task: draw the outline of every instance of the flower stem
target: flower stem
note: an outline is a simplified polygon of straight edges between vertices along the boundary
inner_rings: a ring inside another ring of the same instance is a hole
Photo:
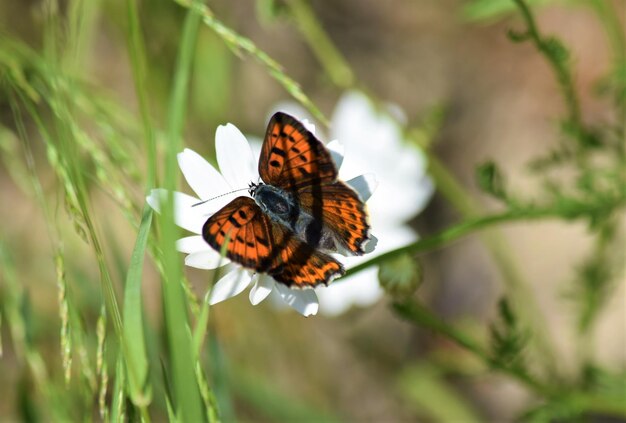
[[[568,112],[568,120],[578,140],[584,143],[588,131],[582,121],[579,100],[574,87],[573,80],[568,64],[567,57],[568,53],[558,40],[552,37],[546,37],[540,34],[534,18],[530,9],[524,0],[513,0],[518,7],[527,27],[525,34],[522,34],[521,39],[530,39],[538,50],[544,55],[555,74],[564,98]]]
[[[322,27],[310,5],[305,0],[288,0],[287,3],[297,23],[297,28],[305,39],[324,68],[325,71],[336,86],[345,89],[352,87],[355,81],[354,73],[349,65]]]
[[[345,276],[353,275],[371,266],[376,265],[401,255],[435,249],[450,243],[462,237],[477,231],[486,229],[496,224],[511,222],[535,220],[553,218],[570,219],[591,217],[595,213],[626,206],[626,193],[621,193],[622,195],[602,201],[596,199],[587,204],[581,202],[575,206],[567,206],[557,205],[542,207],[528,206],[530,207],[512,209],[501,213],[469,218],[464,221],[444,230],[437,235],[419,240],[398,249],[387,252],[351,268],[347,271]]]
[[[488,352],[475,340],[462,331],[456,329],[442,320],[415,300],[411,299],[403,302],[397,302],[393,304],[394,309],[401,317],[414,323],[422,327],[428,328],[452,340],[472,353],[491,368],[495,368],[510,375],[530,388],[535,392],[544,396],[548,396],[552,393],[552,389],[536,380],[523,368],[516,366],[508,366],[492,358]]]
[[[488,351],[477,341],[462,331],[458,330],[441,319],[415,300],[411,299],[393,304],[394,310],[404,319],[421,327],[427,328],[450,339],[470,352],[488,366],[508,375],[526,386],[536,393],[552,401],[565,404],[569,407],[591,413],[606,414],[613,416],[626,417],[626,404],[622,401],[596,395],[579,392],[571,392],[540,382],[523,367],[504,363],[491,357]]]
[[[554,372],[557,368],[556,360],[547,327],[543,322],[543,315],[535,298],[520,272],[509,247],[501,232],[495,229],[481,235],[483,242],[490,252],[502,276],[502,283],[506,286],[508,295],[511,299],[517,315],[535,329],[533,340],[537,348],[544,358],[547,370]],[[528,210],[528,215],[519,210],[506,212],[500,215],[477,217],[480,209],[466,191],[449,171],[432,152],[427,152],[428,158],[428,171],[435,181],[439,191],[467,220],[459,225],[453,227],[441,234],[445,236],[455,235],[462,236],[467,233],[482,229],[487,226],[506,221],[533,219],[560,216],[556,210]]]

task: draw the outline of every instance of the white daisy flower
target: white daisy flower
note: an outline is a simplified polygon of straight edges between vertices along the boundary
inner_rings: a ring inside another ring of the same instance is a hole
[[[341,139],[344,144],[345,158],[340,164],[339,178],[344,180],[358,174],[358,170],[366,168],[374,173],[379,184],[376,192],[367,203],[370,217],[371,231],[378,239],[375,253],[364,257],[350,257],[343,260],[344,265],[349,268],[381,254],[416,241],[419,237],[406,222],[424,209],[434,190],[432,180],[426,175],[426,159],[419,149],[405,141],[401,126],[394,117],[403,114],[396,105],[387,113],[378,111],[364,94],[352,91],[342,96],[333,114],[329,139]],[[367,306],[376,302],[384,295],[378,281],[378,266],[373,266],[350,277],[341,278],[334,283],[316,290],[320,300],[322,314],[339,315],[354,305]],[[297,105],[286,103],[280,105],[280,109],[301,117],[309,116],[307,112]]]
[[[228,271],[215,285],[210,292],[208,302],[213,305],[239,294],[252,285],[249,295],[250,302],[254,305],[260,304],[272,292],[277,293],[284,302],[305,316],[315,315],[319,307],[318,297],[313,289],[291,289],[283,284],[277,282],[269,275],[256,273],[224,258],[203,240],[202,235],[203,225],[209,217],[238,196],[249,195],[247,191],[248,183],[260,181],[257,167],[258,155],[254,155],[246,138],[233,124],[218,127],[216,134],[216,154],[220,172],[198,154],[188,148],[178,154],[179,166],[188,184],[198,197],[194,197],[180,192],[174,192],[175,223],[181,227],[195,234],[181,239],[177,241],[177,249],[186,254],[185,265],[201,269],[216,269],[220,264],[228,264]],[[365,202],[373,190],[375,182],[371,176],[362,175],[346,183],[352,184]],[[166,191],[162,189],[154,189],[146,199],[154,210],[159,211],[161,202],[165,197]],[[337,161],[343,160],[340,145],[335,142],[327,146],[331,151],[333,158]],[[243,192],[223,194],[246,188]],[[208,199],[213,199],[205,203],[197,204]]]

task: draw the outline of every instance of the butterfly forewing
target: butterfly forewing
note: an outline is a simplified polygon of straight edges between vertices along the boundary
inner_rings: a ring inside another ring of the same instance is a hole
[[[220,251],[226,240],[227,235],[230,239],[227,248],[226,256],[233,261],[249,268],[259,271],[266,271],[275,258],[271,239],[270,222],[252,198],[246,197],[238,197],[217,212],[207,220],[203,227],[203,237],[215,250]]]
[[[286,189],[297,189],[304,186],[334,182],[337,177],[337,171],[329,152],[319,140],[298,121],[294,118],[284,113],[278,112],[270,120],[261,153],[259,164],[259,173],[264,182]]]
[[[370,238],[369,231],[370,227],[368,221],[365,206],[355,191],[341,181],[337,181],[331,184],[326,184],[319,187],[305,187],[298,191],[298,196],[302,210],[311,214],[321,214],[321,219],[324,225],[336,235],[336,239],[351,253],[357,255],[365,254],[364,248]],[[321,213],[315,210],[321,209]]]

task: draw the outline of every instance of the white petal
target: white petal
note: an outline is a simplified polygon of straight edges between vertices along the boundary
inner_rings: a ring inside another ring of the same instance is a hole
[[[189,254],[200,251],[203,251],[211,248],[203,238],[199,235],[195,235],[191,236],[185,237],[176,241],[176,249],[180,252],[184,253]]]
[[[255,158],[255,163],[258,163],[260,156],[261,151],[263,142],[263,139],[259,137],[252,135],[246,135],[247,138],[253,154],[254,160]]]
[[[418,213],[425,207],[433,192],[434,186],[430,178],[423,175],[417,175],[410,179],[399,181],[388,172],[386,178],[378,172],[377,175],[380,181],[380,187],[368,202],[368,206],[374,219],[379,219],[382,221],[398,223],[404,223]],[[409,174],[406,178],[410,178]]]
[[[174,192],[174,203],[175,223],[181,227],[197,234],[201,234],[203,226],[207,219],[207,215],[202,207],[193,207],[199,200],[186,194],[178,192]],[[161,207],[167,196],[167,190],[163,189],[153,189],[147,199],[148,204],[156,211],[160,213]]]
[[[415,241],[420,237],[407,225],[396,226],[386,227],[384,226],[373,228],[376,233],[375,240],[369,242],[376,242],[376,251],[372,254],[365,257],[361,256],[355,258],[363,260],[368,260],[379,255],[406,245]],[[345,263],[347,269],[353,264],[352,258],[348,258],[349,263]]]
[[[263,301],[272,291],[274,287],[275,283],[273,278],[269,276],[262,274],[258,274],[253,277],[253,281],[256,278],[255,284],[251,290],[249,296],[250,301],[252,305],[256,305]]]
[[[364,94],[356,92],[350,92],[341,97],[333,115],[333,136],[342,140],[346,148],[346,154],[339,176],[345,180],[366,170],[373,172],[380,183],[379,188],[367,204],[372,216],[372,223],[402,223],[414,216],[423,208],[433,192],[432,182],[426,175],[426,161],[424,155],[418,148],[405,142],[402,129],[396,120],[391,115],[376,109]]]
[[[335,164],[337,169],[340,169],[345,155],[345,147],[339,140],[333,140],[326,145],[326,146],[330,152],[332,158]]]
[[[190,149],[186,149],[177,155],[178,163],[181,170],[187,182],[201,200],[205,200],[232,191],[224,178],[212,165],[196,152]]]
[[[276,283],[275,286],[282,299],[289,305],[305,317],[316,314],[319,308],[319,303],[315,291],[311,289],[304,289],[300,290],[290,289],[282,283]]]
[[[358,193],[360,197],[363,202],[367,202],[371,196],[378,186],[378,182],[374,174],[368,173],[354,178],[347,181],[347,184],[351,186]]]
[[[222,174],[231,187],[231,189],[237,189],[246,188],[250,182],[256,181],[258,177],[255,164],[256,164],[249,144],[245,137],[238,128],[231,124],[219,126],[216,132],[216,150],[217,160]]]
[[[225,257],[222,259],[219,253],[211,248],[201,251],[197,251],[186,256],[185,259],[185,265],[196,268],[206,270],[215,269],[226,264],[231,263],[229,259]]]
[[[378,266],[373,266],[358,273],[352,276],[343,278],[327,287],[322,287],[316,290],[320,300],[320,312],[325,315],[334,316],[338,315],[346,311],[354,305],[363,306],[367,306],[375,303],[382,297],[383,291],[378,282]]]
[[[211,290],[208,304],[213,305],[220,302],[237,295],[243,291],[250,284],[251,278],[249,272],[242,268],[238,268],[228,273],[219,280]]]
[[[370,233],[369,240],[363,246],[363,251],[367,254],[371,253],[376,249],[378,242],[378,238]]]

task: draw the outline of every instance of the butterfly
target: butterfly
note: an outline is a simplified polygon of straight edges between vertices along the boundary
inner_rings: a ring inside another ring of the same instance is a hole
[[[261,182],[249,184],[249,197],[239,196],[210,217],[203,226],[202,234],[205,241],[219,252],[227,239],[226,256],[232,261],[255,271],[268,274],[277,281],[291,287],[306,288],[329,283],[336,277],[345,274],[342,264],[328,254],[334,251],[362,256],[366,244],[370,240],[368,218],[365,206],[357,193],[345,183],[337,179],[338,172],[328,149],[294,117],[278,111],[270,120],[263,143],[258,168]]]

